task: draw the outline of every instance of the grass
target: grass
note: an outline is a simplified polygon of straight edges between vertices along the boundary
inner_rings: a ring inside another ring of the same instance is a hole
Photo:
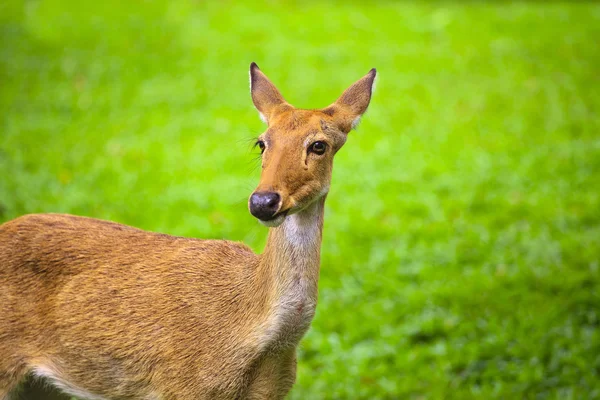
[[[234,2],[144,1],[5,1],[0,3],[0,222],[31,212],[64,212],[108,219],[170,234],[244,241],[260,252],[267,233],[248,213],[245,204],[259,173],[250,140],[264,129],[248,95],[247,68],[255,60],[292,103],[300,107],[324,107],[373,66],[381,74],[369,113],[338,156],[326,212],[319,305],[313,326],[299,348],[299,376],[290,399],[589,399],[600,398],[600,85],[600,4],[581,2],[429,2]]]

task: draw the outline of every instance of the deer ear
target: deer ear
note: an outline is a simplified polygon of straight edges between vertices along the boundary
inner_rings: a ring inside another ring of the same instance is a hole
[[[275,86],[259,68],[256,63],[252,62],[250,66],[250,89],[253,102],[260,115],[261,120],[267,123],[272,119],[273,115],[282,110],[291,107],[286,101]]]
[[[372,68],[369,73],[349,87],[340,97],[336,102],[323,110],[327,114],[333,116],[336,123],[343,132],[347,133],[358,125],[361,117],[367,109],[369,105],[373,91],[376,74],[376,69]]]

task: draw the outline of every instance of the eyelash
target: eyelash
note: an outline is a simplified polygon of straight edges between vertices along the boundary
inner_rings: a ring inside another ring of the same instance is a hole
[[[263,154],[265,150],[266,147],[264,141],[260,140],[258,140],[254,145],[254,147],[259,147],[261,154]]]

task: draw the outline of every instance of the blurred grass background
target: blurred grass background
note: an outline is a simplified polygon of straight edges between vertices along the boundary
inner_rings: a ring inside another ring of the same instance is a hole
[[[5,1],[0,2],[0,222],[32,212],[63,212],[113,220],[153,231],[203,238],[226,238],[245,242],[260,252],[268,232],[248,214],[245,203],[258,178],[258,163],[250,141],[263,130],[248,93],[247,68],[255,60],[294,106],[309,108],[326,106],[373,66],[381,76],[369,111],[338,156],[326,212],[319,305],[313,326],[299,349],[299,376],[290,399],[492,399],[600,399],[600,4],[581,2],[358,2],[306,1],[302,2],[82,1]]]

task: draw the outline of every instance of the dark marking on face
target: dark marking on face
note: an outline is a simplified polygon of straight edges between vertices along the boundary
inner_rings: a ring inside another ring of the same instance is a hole
[[[322,110],[323,113],[329,116],[333,116],[335,114],[335,110],[332,108],[326,108]]]

